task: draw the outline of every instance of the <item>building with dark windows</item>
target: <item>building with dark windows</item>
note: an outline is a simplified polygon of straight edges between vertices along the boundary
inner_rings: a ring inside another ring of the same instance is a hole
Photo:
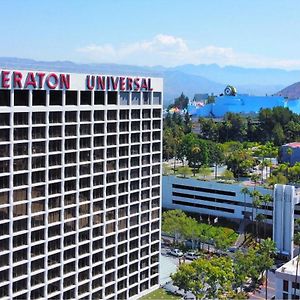
[[[122,77],[0,70],[0,298],[29,299],[43,298],[58,299],[134,299],[158,287],[159,279],[160,222],[162,123],[162,80],[157,78]]]
[[[273,226],[273,239],[276,244],[278,254],[283,257],[290,258],[294,256],[294,220],[300,218],[300,189],[290,185],[275,184],[274,189],[269,189],[258,186],[247,186],[241,183],[233,183],[229,184],[213,181],[207,181],[189,178],[182,178],[174,176],[163,176],[163,201],[162,206],[166,209],[179,209],[190,213],[197,214],[208,217],[209,219],[226,218],[229,220],[239,222],[246,219],[246,223],[254,220],[258,214],[264,214],[266,218],[265,223]],[[259,209],[253,205],[253,199],[249,193],[255,190],[259,191],[263,195],[271,195],[273,200],[268,203],[264,203]],[[243,191],[244,187],[248,187],[248,194]]]

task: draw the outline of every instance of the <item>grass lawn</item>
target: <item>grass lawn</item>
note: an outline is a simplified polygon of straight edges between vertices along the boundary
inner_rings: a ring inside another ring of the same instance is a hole
[[[161,288],[158,289],[139,299],[140,300],[161,300],[159,299],[166,300],[164,299],[169,300],[169,299],[178,300],[182,298],[180,296],[176,296],[168,292]]]

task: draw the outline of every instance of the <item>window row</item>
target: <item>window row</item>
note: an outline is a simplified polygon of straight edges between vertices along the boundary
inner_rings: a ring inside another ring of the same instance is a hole
[[[93,91],[94,105],[142,105],[161,105],[162,101],[162,97],[160,92],[138,92],[120,92],[118,97],[118,92],[112,91],[107,91],[107,98],[104,91]],[[1,89],[0,92],[0,106],[11,106],[12,104],[15,106],[29,106],[29,90],[14,90],[12,99],[10,91]],[[92,91],[73,91],[69,90],[65,92],[65,105],[92,105]],[[32,90],[32,106],[47,106],[47,92],[44,90]],[[63,106],[63,91],[55,90],[49,90],[49,106]]]
[[[131,110],[96,110],[93,112],[89,110],[87,111],[67,111],[64,113],[61,111],[50,111],[49,115],[45,112],[32,112],[32,124],[41,124],[52,123],[63,123],[92,122],[92,113],[95,121],[117,121],[119,116],[119,120],[129,120],[129,114],[132,120],[137,119],[150,119],[152,114],[152,118],[161,118],[161,109],[153,109],[151,115],[151,109],[133,109]],[[13,117],[13,125],[28,125],[30,116],[29,112],[14,112]],[[11,117],[10,113],[0,113],[0,126],[9,126],[11,123]]]

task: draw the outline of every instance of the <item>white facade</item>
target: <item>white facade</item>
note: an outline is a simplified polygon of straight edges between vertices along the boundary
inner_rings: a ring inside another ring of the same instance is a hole
[[[276,247],[278,252],[288,256],[291,258],[293,257],[293,253],[294,245],[293,241],[294,231],[295,207],[300,201],[299,197],[296,193],[296,190],[294,186],[283,185],[275,185],[274,192],[274,206],[273,221],[273,240],[276,241]]]
[[[248,195],[241,194],[241,190],[244,186],[240,184],[232,184],[220,183],[213,181],[205,181],[188,178],[182,178],[174,176],[163,176],[163,207],[169,209],[181,209],[185,211],[213,216],[224,217],[231,219],[243,219],[245,211],[250,220],[252,217],[252,212],[255,220],[256,214],[262,213],[267,216],[267,220],[271,225],[272,215],[272,204],[268,204],[266,208],[255,210],[252,205],[252,198]],[[257,187],[255,188],[263,194],[272,194],[272,190]],[[251,192],[255,187],[248,187]]]
[[[297,261],[298,257],[295,257],[295,258],[291,260],[276,270],[275,274],[276,278],[275,287],[276,291],[275,292],[275,299],[299,299],[300,297],[300,267],[298,267],[297,284],[296,283],[296,279]]]
[[[163,208],[170,209],[180,209],[192,213],[204,214],[209,216],[220,217],[231,219],[244,219],[244,214],[247,219],[254,220],[257,214],[263,214],[267,217],[266,222],[273,225],[273,239],[276,244],[277,252],[287,257],[293,257],[294,219],[300,217],[299,205],[300,201],[299,191],[294,186],[282,185],[276,185],[274,190],[259,187],[255,187],[262,195],[269,194],[273,196],[273,202],[266,205],[262,204],[261,208],[257,209],[252,205],[252,198],[248,195],[242,193],[243,184],[228,184],[211,181],[204,181],[188,178],[181,178],[174,176],[163,176]],[[249,191],[253,191],[254,187],[248,187]]]
[[[131,83],[137,78],[117,77],[107,76],[105,89],[87,88],[87,76],[80,74],[69,74],[69,84],[58,82],[62,78],[51,73],[39,73],[0,70],[0,298],[33,299],[37,298],[60,299],[133,299],[158,287],[160,224],[160,210],[162,114],[162,79],[146,78],[142,89],[142,80]]]

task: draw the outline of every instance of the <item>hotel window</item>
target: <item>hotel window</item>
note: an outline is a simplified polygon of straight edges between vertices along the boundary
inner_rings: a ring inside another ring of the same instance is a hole
[[[129,118],[129,110],[120,110],[119,114],[120,120],[128,120]]]
[[[107,120],[117,120],[117,110],[110,110],[108,111],[107,112]]]
[[[95,91],[94,94],[94,104],[97,105],[105,105],[105,93],[102,91]]]
[[[91,92],[89,91],[81,91],[80,94],[80,104],[83,105],[91,105]]]
[[[80,114],[80,121],[83,122],[90,122],[91,120],[91,112],[89,111],[81,111]]]
[[[140,101],[141,95],[139,92],[133,92],[132,95],[132,99],[131,104],[134,105],[140,105]]]
[[[32,123],[35,124],[45,124],[46,122],[46,116],[44,112],[33,112],[32,115]]]
[[[46,135],[45,127],[33,127],[32,130],[32,138],[35,139],[44,139]]]
[[[1,89],[0,92],[0,106],[9,106],[11,105],[10,100],[10,92],[9,90],[5,90]]]
[[[151,110],[149,109],[143,109],[142,114],[143,119],[150,119],[151,117]]]
[[[10,139],[10,130],[8,129],[0,129],[0,141],[9,141]]]
[[[10,124],[10,114],[8,113],[1,113],[0,116],[0,125],[3,126],[9,126]],[[27,117],[28,119],[28,114]],[[29,123],[24,123],[27,124]],[[1,102],[1,98],[0,100]]]
[[[127,92],[120,92],[120,105],[129,105],[129,93]]]
[[[52,105],[58,106],[61,106],[62,104],[62,91],[51,90],[50,92],[49,101],[50,99],[49,103],[52,107]]]
[[[77,91],[66,91],[66,105],[77,105]]]
[[[161,116],[161,110],[159,109],[153,109],[153,118],[160,118]]]
[[[14,113],[14,125],[28,125],[28,113],[27,113],[21,112],[23,113]],[[4,115],[1,115],[1,119],[2,117]]]
[[[116,102],[118,102],[117,99],[118,97],[117,92],[112,91],[108,91],[108,100],[107,104],[110,105],[115,105],[119,104]]]
[[[27,90],[14,90],[14,106],[29,106],[29,91]]]
[[[161,93],[159,92],[154,92],[153,95],[153,105],[160,105],[161,103]]]
[[[77,112],[75,111],[68,111],[66,112],[65,113],[65,122],[70,123],[77,123]]]
[[[62,123],[62,112],[49,112],[49,123]]]
[[[144,92],[142,93],[143,97],[143,104],[146,105],[150,105],[151,103],[151,93],[147,92]]]
[[[95,111],[94,112],[94,120],[97,121],[104,121],[104,111],[102,110],[97,110]]]

